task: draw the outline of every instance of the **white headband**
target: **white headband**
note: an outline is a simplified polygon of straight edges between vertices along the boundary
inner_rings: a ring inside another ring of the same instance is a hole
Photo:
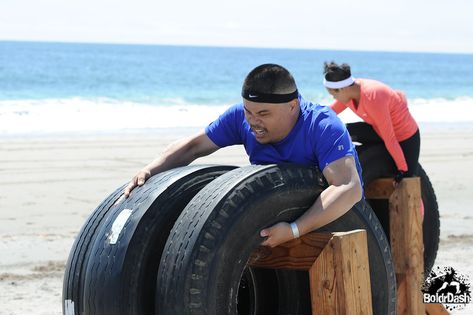
[[[351,76],[346,79],[339,81],[327,81],[324,77],[324,79],[323,83],[325,87],[332,89],[339,89],[347,87],[351,85],[355,82],[354,78]]]

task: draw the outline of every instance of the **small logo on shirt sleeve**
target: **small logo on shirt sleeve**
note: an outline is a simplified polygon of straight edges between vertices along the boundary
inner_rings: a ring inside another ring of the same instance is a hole
[[[344,146],[342,145],[338,145],[338,150],[340,151],[344,150]]]

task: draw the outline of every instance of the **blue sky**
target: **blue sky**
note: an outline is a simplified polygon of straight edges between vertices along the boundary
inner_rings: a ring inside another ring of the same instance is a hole
[[[454,52],[473,53],[473,26],[470,17],[473,11],[473,0],[399,0],[393,1],[359,0],[322,1],[312,0],[297,1],[259,0],[218,1],[204,0],[197,1],[121,0],[0,0],[0,40],[19,40],[85,42],[165,44],[260,47],[305,48],[361,50]]]

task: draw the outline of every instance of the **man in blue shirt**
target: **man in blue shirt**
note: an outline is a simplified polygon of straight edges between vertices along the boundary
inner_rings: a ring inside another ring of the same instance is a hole
[[[260,231],[261,236],[266,238],[262,245],[273,247],[323,226],[343,215],[362,197],[361,170],[355,150],[345,126],[338,118],[335,113],[328,108],[305,101],[299,94],[293,77],[285,68],[274,64],[265,64],[255,68],[247,75],[242,88],[243,103],[232,106],[223,114],[203,131],[187,139],[179,141],[170,146],[161,156],[146,166],[134,176],[124,191],[126,198],[134,187],[142,185],[151,175],[177,167],[187,165],[197,158],[210,154],[223,147],[238,144],[243,144],[252,164],[294,163],[309,166],[316,166],[321,170],[330,186],[324,190],[312,206],[293,223],[281,222]]]

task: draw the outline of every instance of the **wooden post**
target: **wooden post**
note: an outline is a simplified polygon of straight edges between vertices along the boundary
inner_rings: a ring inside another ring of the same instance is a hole
[[[250,258],[249,265],[253,267],[309,270],[311,292],[312,314],[351,314],[356,315],[363,314],[372,315],[372,307],[368,255],[366,231],[361,230],[339,233],[310,233],[298,239],[290,241],[274,248],[259,247]]]
[[[397,314],[426,314],[449,314],[441,304],[433,304],[426,307],[423,303],[421,288],[423,280],[424,263],[423,258],[423,244],[422,219],[420,211],[421,201],[420,178],[405,178],[401,182],[395,189],[393,185],[393,179],[389,178],[375,180],[366,187],[365,194],[368,199],[389,199],[390,243],[393,257],[397,283]]]
[[[351,232],[345,233],[336,233],[309,270],[311,290],[312,314],[344,314],[351,315],[372,314],[372,305],[366,232],[364,230],[355,233]]]
[[[424,279],[423,274],[424,269],[423,252],[423,244],[422,221],[420,210],[420,179],[418,178],[407,178],[401,182],[397,188],[389,198],[389,212],[390,230],[396,232],[391,234],[391,250],[394,257],[396,257],[394,266],[399,285],[398,290],[398,298],[402,296],[401,300],[407,301],[404,306],[398,304],[397,310],[397,314],[425,314],[425,309],[422,299],[421,287]]]

